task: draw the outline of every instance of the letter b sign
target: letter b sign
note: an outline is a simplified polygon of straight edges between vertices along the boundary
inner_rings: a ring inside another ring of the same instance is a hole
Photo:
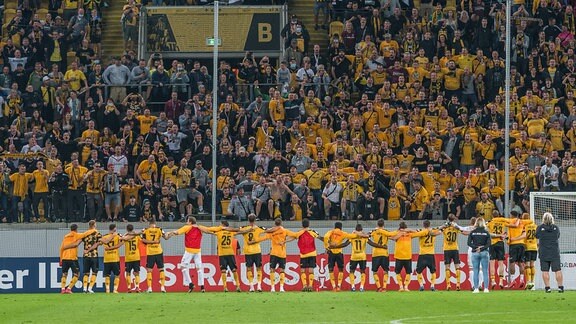
[[[258,42],[261,43],[266,43],[271,42],[273,37],[272,34],[272,25],[269,23],[258,23]]]

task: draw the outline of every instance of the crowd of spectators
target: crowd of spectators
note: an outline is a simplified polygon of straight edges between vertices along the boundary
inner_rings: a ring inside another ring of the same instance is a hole
[[[2,46],[4,65],[0,78],[1,103],[0,144],[4,160],[0,165],[0,221],[5,222],[110,220],[115,221],[173,221],[212,209],[210,197],[217,195],[216,211],[229,219],[244,219],[253,211],[261,220],[279,216],[286,220],[311,219],[446,219],[449,213],[465,219],[478,214],[488,219],[504,212],[504,163],[510,163],[510,184],[513,209],[527,211],[529,191],[576,191],[576,115],[574,51],[575,20],[572,7],[556,1],[515,2],[512,47],[512,93],[509,117],[504,110],[504,9],[501,4],[479,1],[458,3],[456,8],[435,0],[415,7],[412,2],[330,2],[329,48],[310,43],[307,27],[294,15],[283,31],[286,41],[285,55],[275,64],[271,57],[258,58],[248,51],[238,67],[222,60],[215,74],[197,60],[169,61],[154,53],[148,60],[137,60],[132,37],[126,38],[127,53],[105,63],[93,27],[101,15],[98,1],[84,1],[85,8],[65,8],[63,17],[38,17],[30,0],[8,24],[9,35]],[[511,160],[504,161],[504,118],[510,118]],[[129,0],[124,8],[122,22],[128,21],[139,4]],[[218,105],[218,128],[211,129],[213,100]],[[212,194],[212,172],[217,172],[216,192]],[[71,63],[66,60],[68,50],[76,51]],[[213,130],[219,139],[216,148],[211,143]],[[216,150],[217,164],[212,164],[212,151]],[[212,89],[212,78],[217,78],[217,89]]]

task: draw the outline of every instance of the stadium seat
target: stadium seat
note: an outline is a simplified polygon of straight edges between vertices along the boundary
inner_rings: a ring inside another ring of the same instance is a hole
[[[11,0],[4,2],[5,10],[11,9],[16,10],[18,5],[18,2],[14,0],[10,1]]]
[[[335,34],[341,35],[344,29],[344,25],[342,22],[338,21],[334,21],[330,23],[329,30],[329,35],[332,36]]]
[[[41,8],[37,10],[37,14],[41,17],[42,17],[48,13],[48,9],[46,8]]]

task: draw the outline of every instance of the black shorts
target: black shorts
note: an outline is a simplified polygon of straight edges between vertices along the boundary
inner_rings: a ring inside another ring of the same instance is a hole
[[[277,267],[281,269],[285,269],[286,263],[286,258],[283,258],[272,255],[270,258],[270,268],[271,270],[275,270]]]
[[[404,268],[406,275],[411,275],[412,271],[412,260],[400,260],[396,259],[395,264],[395,272],[396,274],[400,274],[402,271]]]
[[[163,269],[164,267],[163,253],[159,254],[153,255],[148,255],[147,258],[146,264],[146,268],[151,269],[154,267],[155,264],[158,269]]]
[[[524,262],[536,261],[537,259],[537,251],[525,251],[524,254]]]
[[[520,244],[516,244],[514,245],[510,245],[509,248],[509,261],[510,263],[521,262],[523,261],[524,252],[525,248],[524,245]]]
[[[344,257],[342,253],[334,254],[330,252],[328,252],[328,267],[330,272],[334,272],[333,271],[336,265],[338,269],[341,272],[344,268]]]
[[[79,264],[78,260],[62,260],[62,272],[65,277],[67,275],[69,270],[71,269],[73,273],[73,274],[78,275],[79,273]]]
[[[125,262],[125,272],[129,274],[131,271],[138,272],[140,271],[140,262],[138,261],[131,261],[129,262]]]
[[[550,269],[554,272],[560,271],[561,269],[561,265],[560,258],[556,258],[552,260],[546,260],[540,259],[540,267],[542,272],[546,272],[550,271]]]
[[[302,258],[300,260],[300,268],[303,269],[314,269],[316,266],[316,256],[312,256],[308,257]]]
[[[107,262],[109,263],[104,263],[104,271],[103,275],[106,276],[110,276],[108,275],[114,274],[115,276],[119,276],[120,272],[120,262]]]
[[[97,274],[99,270],[99,258],[97,257],[84,257],[83,260],[83,273],[85,274],[89,274],[91,270],[93,274]]]
[[[448,251],[444,251],[444,264],[448,265],[454,262],[455,265],[459,265],[460,264],[459,255],[459,251],[457,250],[446,250]]]
[[[495,244],[491,245],[490,250],[490,260],[494,260],[503,261],[505,260],[505,251],[504,242],[500,241]]]
[[[255,254],[245,255],[245,261],[246,267],[251,268],[255,265],[258,269],[259,268],[262,266],[262,256],[259,252],[258,254]]]
[[[386,272],[390,271],[389,270],[389,257],[385,256],[378,256],[372,258],[372,272],[377,272],[379,268],[381,268]]]
[[[219,260],[220,268],[221,271],[225,271],[229,268],[231,271],[235,271],[237,269],[236,265],[235,256],[233,255],[227,255],[225,256],[219,256]]]
[[[349,270],[349,272],[353,272],[359,267],[361,272],[364,272],[366,268],[366,260],[362,260],[358,261],[350,261]]]
[[[434,255],[430,254],[425,254],[423,255],[419,255],[417,262],[416,273],[420,274],[427,268],[429,269],[430,273],[435,273],[436,271],[435,259]]]

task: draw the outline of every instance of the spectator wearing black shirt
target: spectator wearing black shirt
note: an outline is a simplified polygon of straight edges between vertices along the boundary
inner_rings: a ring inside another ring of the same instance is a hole
[[[484,292],[488,293],[489,278],[488,274],[489,254],[489,250],[491,243],[491,237],[485,226],[485,222],[483,218],[476,218],[475,229],[470,232],[468,238],[468,245],[472,250],[473,281],[474,290],[473,293],[479,293],[479,278],[480,266],[484,274],[483,278],[484,280]]]
[[[543,213],[542,224],[537,227],[536,232],[536,237],[538,240],[540,265],[546,293],[551,293],[549,269],[550,269],[554,272],[558,286],[558,290],[560,293],[564,293],[563,278],[561,268],[559,242],[560,234],[559,227],[555,225],[553,216],[550,212]]]

